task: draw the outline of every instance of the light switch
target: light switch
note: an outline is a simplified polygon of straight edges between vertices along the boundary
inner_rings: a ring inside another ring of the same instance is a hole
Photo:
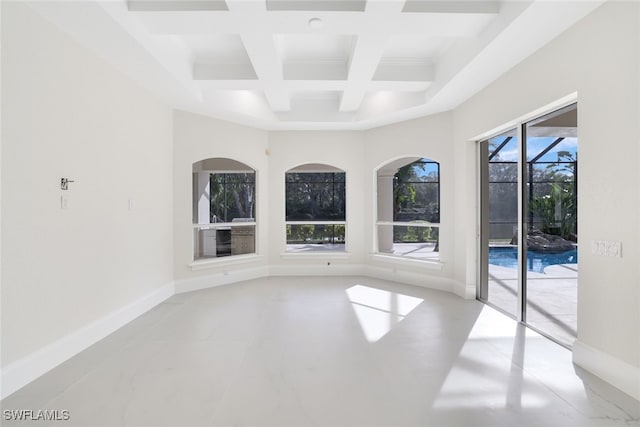
[[[129,198],[128,201],[128,209],[129,211],[133,211],[134,207],[134,203],[132,198]]]
[[[66,210],[68,207],[68,196],[66,195],[61,195],[60,202],[60,207],[62,210]]]

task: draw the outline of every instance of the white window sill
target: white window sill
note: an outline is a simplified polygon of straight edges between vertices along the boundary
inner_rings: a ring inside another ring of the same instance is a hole
[[[253,253],[255,254],[237,255],[228,256],[224,257],[196,260],[189,264],[192,271],[194,271],[212,268],[219,268],[217,267],[257,262],[262,260],[263,256]]]
[[[419,259],[402,256],[388,254],[378,253],[374,253],[370,255],[371,260],[384,262],[391,263],[398,265],[402,265],[418,267],[432,269],[436,270],[440,270],[444,267],[444,263],[438,260],[424,259]]]
[[[321,251],[317,251],[315,252],[309,253],[283,252],[279,254],[282,259],[317,259],[347,259],[351,258],[351,253],[345,252]]]

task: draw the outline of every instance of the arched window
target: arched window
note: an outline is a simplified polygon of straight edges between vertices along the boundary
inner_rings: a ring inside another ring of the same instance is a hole
[[[440,166],[438,162],[425,158],[403,158],[386,164],[377,170],[377,251],[381,253],[422,260],[439,260],[440,190]]]
[[[346,219],[346,190],[345,171],[326,165],[316,164],[307,164],[291,169],[285,173],[287,252],[333,251],[345,251]]]
[[[193,164],[193,213],[194,235],[194,260],[255,253],[255,208],[256,204],[255,189],[255,170],[240,162],[224,158],[209,158]]]

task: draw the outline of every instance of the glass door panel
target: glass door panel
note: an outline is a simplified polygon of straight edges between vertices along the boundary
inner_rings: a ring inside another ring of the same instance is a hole
[[[518,138],[517,128],[481,143],[482,158],[481,162],[482,178],[482,220],[481,244],[482,254],[480,299],[489,303],[518,319],[518,252],[517,248],[518,212]]]
[[[525,211],[527,216],[526,265],[526,300],[524,318],[527,324],[566,345],[571,346],[577,335],[577,290],[578,280],[577,247],[577,159],[578,149],[577,126],[577,106],[573,104],[525,124],[523,131],[526,136],[526,164]]]

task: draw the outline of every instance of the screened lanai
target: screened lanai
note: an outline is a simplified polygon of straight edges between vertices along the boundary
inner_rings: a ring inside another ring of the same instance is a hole
[[[578,163],[577,107],[573,105],[529,122],[486,141],[483,194],[485,205],[483,217],[486,272],[483,279],[487,282],[479,297],[566,345],[571,345],[577,334],[576,328],[578,271],[578,235],[577,231]],[[522,235],[527,237],[521,253],[524,272],[520,273],[518,261],[518,239]],[[523,282],[522,301],[518,297],[518,280]],[[519,233],[519,215],[522,215],[522,226],[526,233]],[[519,136],[525,140],[520,144]]]

